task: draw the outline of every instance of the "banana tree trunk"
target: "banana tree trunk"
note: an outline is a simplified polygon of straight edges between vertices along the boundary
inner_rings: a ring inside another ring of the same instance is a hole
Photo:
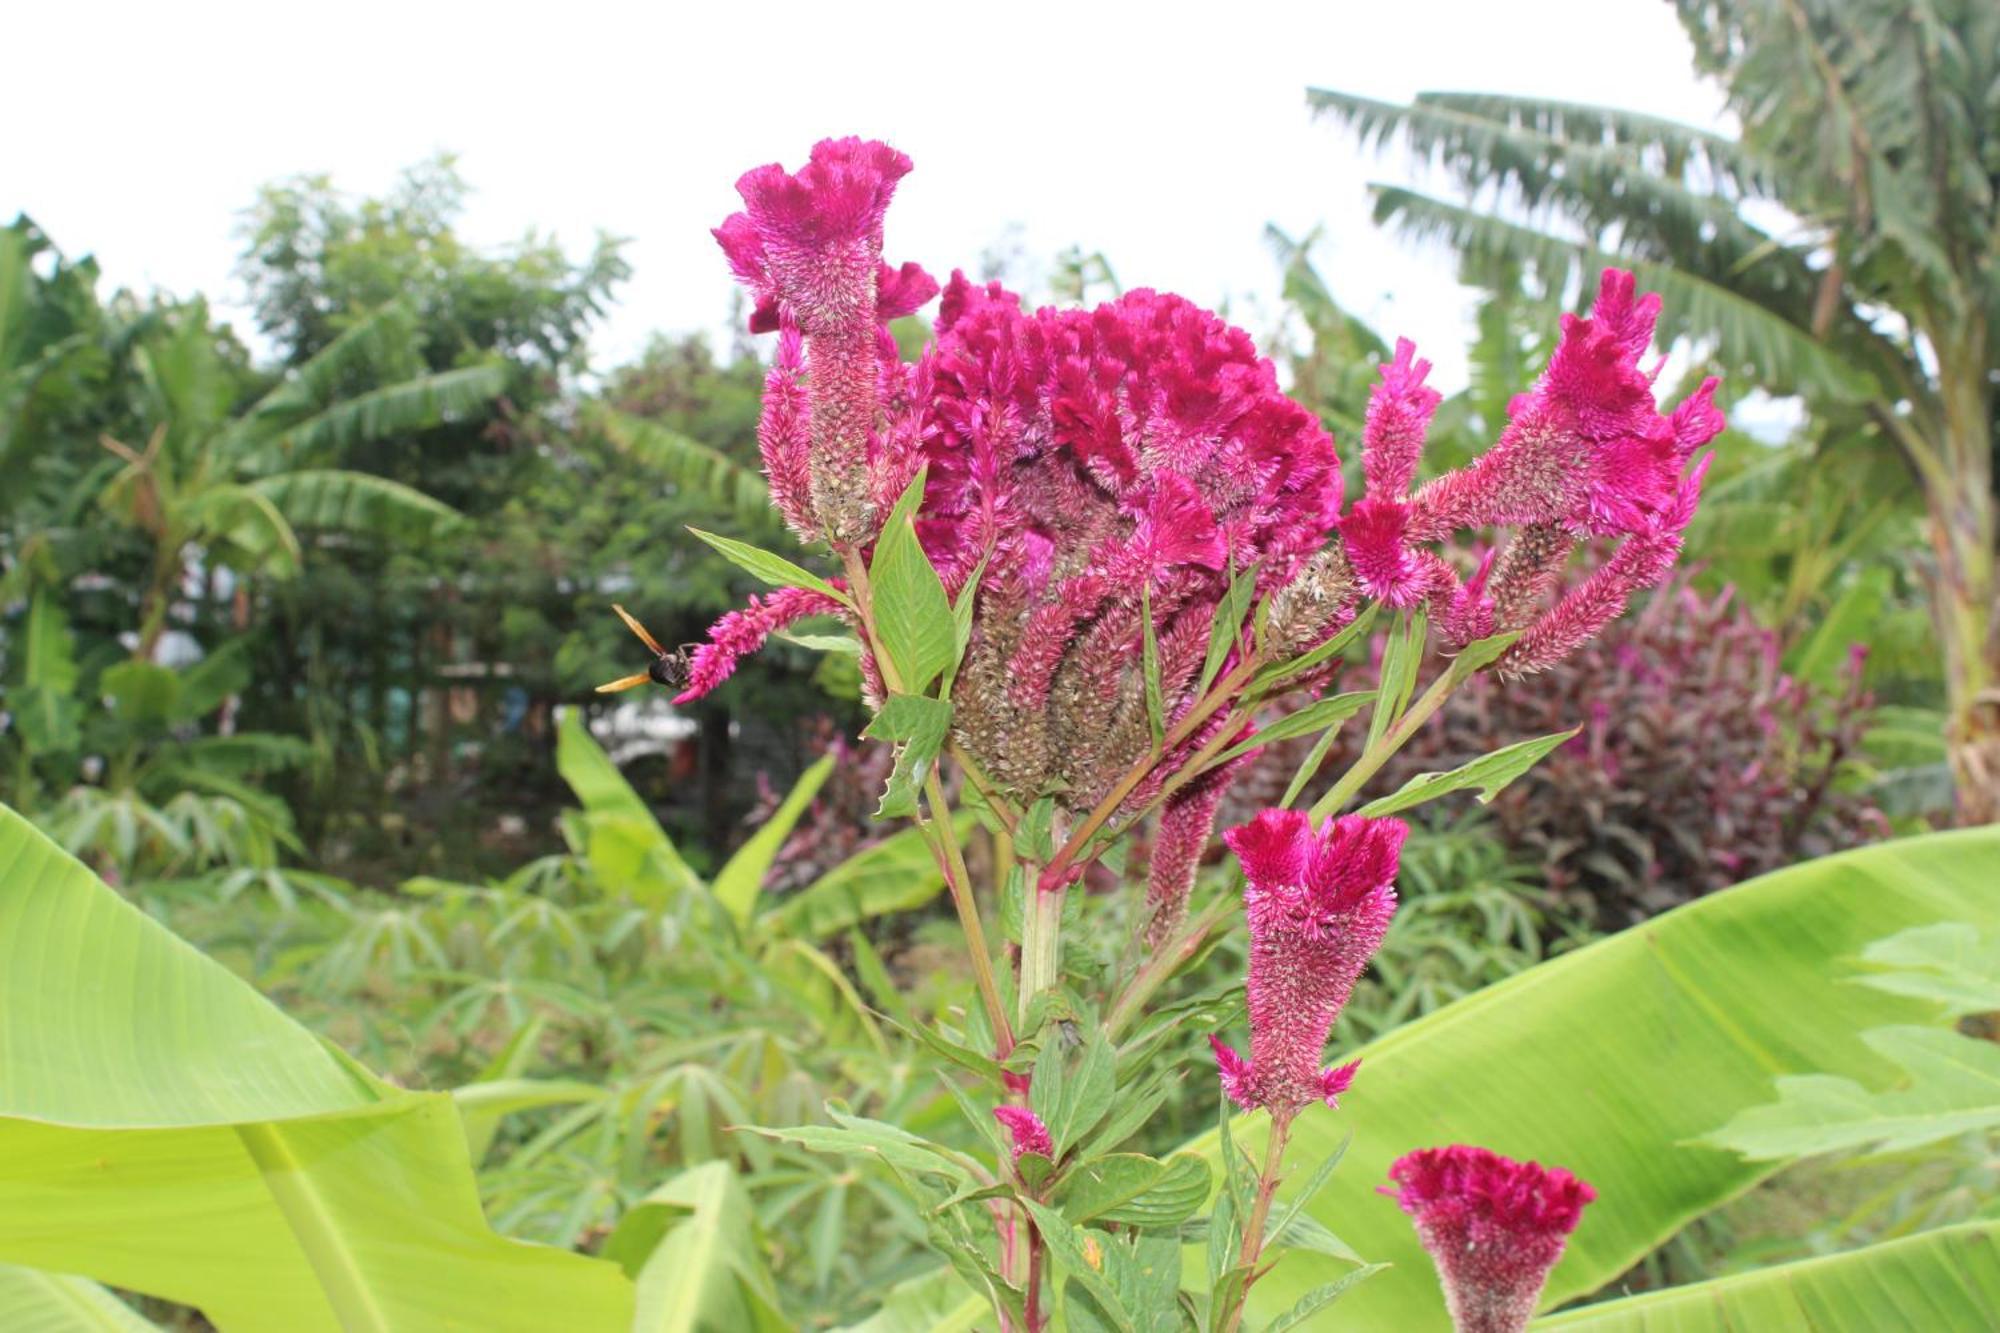
[[[1947,700],[1946,746],[1953,777],[1959,822],[1965,826],[2000,822],[2000,584],[1996,581],[1996,520],[1993,481],[1994,429],[1982,329],[1953,349],[1965,354],[1941,366],[1945,458],[1949,461],[1951,485],[1928,487],[1931,539],[1937,559],[1933,606],[1939,633]]]
[[[1952,773],[1958,821],[1967,826],[2000,822],[2000,656],[1994,649],[1993,551],[1982,552],[1983,578],[1965,582],[1940,576],[1934,594],[1944,665],[1947,701],[1946,750]]]

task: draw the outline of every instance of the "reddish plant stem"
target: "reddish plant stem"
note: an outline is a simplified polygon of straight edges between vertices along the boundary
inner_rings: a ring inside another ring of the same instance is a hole
[[[1252,1270],[1248,1276],[1225,1325],[1225,1333],[1236,1333],[1241,1326],[1250,1287],[1260,1275],[1255,1271],[1266,1239],[1264,1234],[1275,1192],[1282,1178],[1281,1170],[1293,1113],[1278,1114],[1274,1112],[1251,1215],[1245,1225],[1239,1266]]]
[[[1040,1295],[1042,1256],[1042,1249],[1038,1232],[1030,1221],[1027,1229],[1028,1255],[1025,1300],[1025,1320],[1028,1333],[1038,1333],[1046,1326],[1040,1310]]]

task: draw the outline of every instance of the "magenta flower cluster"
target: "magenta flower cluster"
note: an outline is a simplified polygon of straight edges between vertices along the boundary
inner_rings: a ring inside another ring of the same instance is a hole
[[[1724,427],[1712,377],[1669,415],[1658,412],[1652,388],[1660,366],[1641,368],[1661,306],[1657,294],[1636,295],[1633,274],[1606,270],[1590,317],[1565,315],[1557,348],[1537,385],[1515,399],[1499,441],[1467,467],[1439,477],[1411,494],[1429,421],[1440,399],[1424,382],[1430,367],[1402,340],[1371,400],[1362,444],[1367,493],[1340,522],[1348,557],[1365,592],[1394,607],[1427,604],[1447,643],[1464,643],[1501,631],[1521,631],[1499,668],[1512,677],[1548,669],[1592,637],[1622,611],[1632,593],[1662,582],[1678,556],[1682,534],[1694,514],[1706,459],[1689,468],[1690,459]],[[1514,529],[1503,550],[1488,550],[1468,579],[1430,546],[1464,530]],[[1547,605],[1579,541],[1610,538],[1616,547],[1592,573]]]
[[[1151,735],[1138,649],[1151,620],[1170,719],[1193,707],[1212,616],[1234,573],[1251,570],[1268,608],[1265,654],[1301,652],[1348,623],[1366,596],[1399,608],[1426,605],[1449,643],[1519,629],[1523,633],[1500,667],[1515,675],[1545,668],[1584,641],[1671,566],[1699,490],[1691,454],[1722,426],[1709,384],[1668,416],[1657,412],[1644,356],[1659,298],[1636,296],[1630,274],[1608,271],[1592,315],[1568,318],[1546,374],[1515,403],[1499,443],[1467,468],[1416,486],[1426,430],[1439,401],[1409,343],[1383,369],[1361,443],[1367,494],[1344,513],[1339,458],[1319,421],[1280,392],[1273,367],[1242,332],[1177,296],[1140,290],[1092,310],[1025,310],[1014,294],[955,275],[943,294],[934,342],[914,365],[900,360],[887,323],[926,304],[939,287],[918,265],[883,261],[883,218],[910,159],[880,142],[822,141],[799,171],[759,166],[737,182],[745,207],[716,230],[733,271],[756,298],[751,328],[779,333],[758,438],[774,501],[799,536],[866,553],[893,498],[926,466],[919,534],[951,592],[979,574],[973,633],[954,695],[954,735],[1006,793],[1026,799],[1059,790],[1072,808],[1087,808],[1147,753]],[[685,700],[714,689],[775,627],[835,606],[810,594],[778,595],[723,621],[697,656]],[[1473,560],[1440,548],[1465,529],[1513,528],[1506,546]],[[1555,596],[1575,547],[1593,538],[1617,543],[1587,577]],[[1195,734],[1155,766],[1172,773],[1209,735]]]
[[[1437,1266],[1456,1333],[1516,1333],[1527,1328],[1546,1281],[1579,1221],[1583,1207],[1597,1197],[1592,1187],[1565,1170],[1507,1158],[1481,1148],[1462,1145],[1414,1151],[1397,1160],[1389,1170],[1395,1189],[1384,1188],[1413,1219],[1420,1240]]]

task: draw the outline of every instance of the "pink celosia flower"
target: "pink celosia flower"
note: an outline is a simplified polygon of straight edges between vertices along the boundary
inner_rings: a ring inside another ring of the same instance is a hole
[[[1247,991],[1251,1038],[1249,1060],[1212,1038],[1225,1090],[1245,1110],[1262,1106],[1286,1118],[1316,1100],[1332,1105],[1353,1079],[1354,1065],[1322,1070],[1319,1063],[1330,1031],[1362,970],[1381,944],[1397,905],[1393,885],[1407,828],[1401,820],[1345,816],[1316,833],[1305,813],[1270,809],[1224,835],[1246,875],[1245,906],[1251,935]]]
[[[1509,423],[1495,446],[1463,470],[1439,479],[1417,493],[1418,539],[1437,539],[1467,527],[1561,522],[1579,535],[1616,536],[1631,532],[1672,501],[1692,452],[1720,431],[1724,421],[1712,403],[1713,379],[1670,416],[1660,416],[1652,393],[1653,375],[1640,365],[1661,305],[1656,293],[1637,297],[1632,273],[1606,269],[1591,317],[1564,316],[1558,346],[1537,386],[1511,404]]]
[[[1554,607],[1532,623],[1499,663],[1503,677],[1516,678],[1547,669],[1568,656],[1623,611],[1633,592],[1658,585],[1666,578],[1680,552],[1682,534],[1693,516],[1710,457],[1704,457],[1681,484],[1671,503],[1655,514],[1646,517],[1605,562],[1560,598]]]
[[[1527,1328],[1547,1278],[1595,1191],[1566,1170],[1510,1160],[1479,1147],[1456,1146],[1415,1151],[1397,1160],[1389,1170],[1397,1189],[1384,1188],[1414,1220],[1419,1238],[1436,1263],[1456,1333],[1516,1333]]]
[[[884,144],[846,137],[816,144],[807,165],[794,175],[775,163],[746,172],[736,186],[747,207],[714,231],[735,275],[758,299],[750,327],[803,335],[809,411],[800,414],[796,399],[766,400],[766,421],[758,434],[778,506],[802,537],[857,541],[871,537],[876,513],[869,473],[880,426],[885,321],[912,312],[936,294],[937,284],[914,263],[893,269],[882,261],[883,218],[898,181],[911,169],[909,158]],[[785,379],[796,384],[799,364],[796,344],[780,347]],[[795,479],[807,476],[810,495],[800,496]]]
[[[920,267],[881,261],[884,214],[910,160],[879,142],[825,140],[797,173],[762,166],[738,182],[746,207],[716,231],[733,270],[758,299],[753,327],[780,331],[758,436],[775,502],[796,530],[866,559],[882,514],[923,466],[928,478],[915,521],[924,548],[954,596],[980,570],[969,640],[953,693],[953,737],[1007,796],[1025,805],[1053,791],[1076,813],[1128,791],[1122,813],[1141,813],[1208,736],[1196,735],[1156,755],[1141,647],[1151,619],[1169,728],[1197,706],[1211,622],[1237,572],[1253,570],[1265,628],[1255,645],[1268,662],[1304,651],[1351,622],[1364,595],[1398,608],[1425,608],[1447,646],[1508,630],[1524,631],[1498,669],[1520,675],[1558,661],[1670,567],[1699,489],[1687,461],[1722,425],[1711,383],[1663,417],[1642,359],[1660,306],[1624,272],[1607,271],[1591,316],[1569,319],[1545,375],[1514,404],[1499,442],[1470,466],[1414,490],[1426,431],[1440,401],[1412,344],[1399,342],[1371,398],[1362,440],[1366,496],[1343,516],[1339,458],[1316,418],[1279,392],[1275,372],[1244,333],[1179,297],[1140,289],[1093,310],[1025,310],[1014,294],[955,275],[941,301],[935,341],[915,366],[901,363],[885,322],[928,301],[937,286]],[[771,601],[721,622],[684,700],[709,689],[793,607]],[[1187,799],[1163,830],[1157,904],[1171,917],[1200,823]],[[1621,543],[1580,584],[1546,606],[1577,543],[1609,538]],[[1434,548],[1465,528],[1516,527],[1477,564]],[[1248,639],[1229,647],[1220,679],[1234,687]],[[864,654],[864,682],[879,697],[880,671]],[[1044,888],[1065,882],[1068,864],[1045,873]]]
[[[1054,1150],[1051,1136],[1044,1122],[1032,1111],[1024,1107],[1012,1105],[994,1107],[993,1116],[1008,1130],[1011,1137],[1011,1158],[1017,1163],[1023,1154],[1034,1153],[1053,1158]]]
[[[1341,500],[1338,458],[1317,419],[1279,393],[1274,370],[1243,333],[1178,297],[1137,290],[1100,309],[1028,312],[1003,288],[954,279],[941,307],[937,342],[915,367],[897,363],[882,322],[927,300],[935,285],[913,264],[894,270],[879,261],[883,213],[909,161],[883,144],[827,140],[797,174],[761,167],[738,182],[747,207],[716,232],[734,271],[759,301],[753,327],[782,331],[759,435],[775,501],[799,532],[867,547],[880,513],[922,463],[930,468],[917,530],[952,592],[983,564],[970,643],[954,699],[956,736],[1008,793],[1025,800],[1061,788],[1072,805],[1087,807],[1145,752],[1150,737],[1140,653],[1142,607],[1149,606],[1157,630],[1164,698],[1174,718],[1190,706],[1214,611],[1235,571],[1255,568],[1261,594],[1298,589],[1274,616],[1273,650],[1301,651],[1351,619],[1359,590],[1343,564],[1325,553]]]
[[[769,635],[803,617],[839,613],[840,605],[823,594],[809,589],[782,588],[761,597],[753,595],[744,609],[726,613],[710,630],[708,641],[697,647],[691,656],[688,685],[674,702],[687,703],[709,692],[732,675],[739,659],[759,649]]]
[[[1160,948],[1182,924],[1201,861],[1213,830],[1216,812],[1239,768],[1254,759],[1258,752],[1253,750],[1195,779],[1170,797],[1162,806],[1149,856],[1145,923],[1140,934],[1150,948]]]
[[[1436,395],[1422,385],[1428,366],[1402,341],[1371,398],[1363,443],[1367,495],[1340,523],[1348,560],[1367,593],[1394,607],[1428,604],[1447,644],[1463,643],[1502,629],[1527,629],[1528,646],[1516,645],[1500,668],[1515,676],[1546,668],[1620,611],[1632,591],[1655,584],[1670,566],[1699,485],[1683,478],[1691,454],[1723,428],[1711,378],[1667,417],[1658,412],[1651,387],[1655,373],[1640,366],[1658,314],[1658,295],[1637,296],[1631,273],[1607,269],[1591,317],[1565,316],[1561,341],[1540,381],[1510,406],[1510,422],[1495,445],[1467,467],[1439,478],[1408,497]],[[1577,540],[1612,536],[1640,549],[1606,562],[1617,569],[1544,615],[1542,599],[1558,580]],[[1462,584],[1451,564],[1427,546],[1467,528],[1520,528],[1498,561]]]
[[[1163,691],[1171,714],[1185,707],[1213,614],[1235,571],[1257,566],[1260,590],[1284,588],[1323,545],[1340,503],[1339,460],[1318,421],[1278,392],[1274,371],[1242,333],[1178,297],[1140,290],[1093,311],[1044,309],[1029,315],[998,285],[975,287],[957,274],[941,305],[924,537],[950,584],[985,560],[968,657],[955,699],[960,740],[1009,791],[1029,796],[1060,786],[1078,808],[1090,805],[1149,744],[1140,658],[1142,604],[1149,605],[1160,637]],[[1350,604],[1326,607],[1304,636],[1325,632]]]

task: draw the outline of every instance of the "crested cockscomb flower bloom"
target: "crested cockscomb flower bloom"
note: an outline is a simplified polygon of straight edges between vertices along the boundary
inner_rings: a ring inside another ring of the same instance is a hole
[[[1372,397],[1361,442],[1366,494],[1344,515],[1339,457],[1316,417],[1284,396],[1247,334],[1178,296],[1140,289],[1094,309],[1025,309],[1017,295],[955,275],[942,294],[934,341],[915,365],[901,362],[885,322],[928,301],[938,286],[919,266],[881,259],[885,212],[911,162],[886,144],[843,138],[821,142],[798,172],[761,166],[738,181],[746,207],[716,231],[733,270],[757,300],[751,326],[780,333],[758,436],[775,502],[801,536],[829,538],[846,559],[867,560],[884,513],[913,477],[924,475],[915,530],[951,596],[973,588],[970,631],[951,695],[953,740],[1003,796],[1024,807],[1055,793],[1069,825],[1108,800],[1129,818],[1149,810],[1216,732],[1181,720],[1227,717],[1252,664],[1247,631],[1208,673],[1210,630],[1234,580],[1253,570],[1261,663],[1303,653],[1352,621],[1363,598],[1426,612],[1447,645],[1522,630],[1497,669],[1516,676],[1547,667],[1670,567],[1699,487],[1686,464],[1722,424],[1710,383],[1665,417],[1642,359],[1660,306],[1624,273],[1608,271],[1590,317],[1569,317],[1545,375],[1514,403],[1500,441],[1467,468],[1418,486],[1422,443],[1440,399],[1411,343],[1399,342]],[[721,620],[684,700],[711,688],[776,625],[810,608],[773,599]],[[1190,792],[1162,823],[1156,918],[1171,921],[1205,830]],[[1578,543],[1619,542],[1574,589],[1555,595]],[[1466,529],[1514,528],[1475,561],[1437,548]],[[1151,630],[1162,716],[1156,716],[1142,651]],[[1040,882],[1057,888],[1076,867],[1061,857]],[[883,692],[875,662],[861,663],[871,698]]]
[[[898,362],[883,322],[926,301],[937,287],[913,264],[895,270],[880,261],[884,212],[910,162],[887,146],[850,139],[822,142],[799,172],[760,167],[738,182],[747,207],[716,231],[735,273],[758,301],[752,328],[780,331],[759,437],[775,502],[803,537],[825,536],[865,556],[882,513],[920,466],[929,469],[916,524],[925,547],[954,596],[979,572],[970,640],[953,699],[955,736],[1008,795],[1028,802],[1053,789],[1073,808],[1086,809],[1147,753],[1151,735],[1140,644],[1151,617],[1169,726],[1193,706],[1214,612],[1238,572],[1255,568],[1258,593],[1272,595],[1270,651],[1302,652],[1352,619],[1361,590],[1339,554],[1340,468],[1331,439],[1311,414],[1279,393],[1275,372],[1244,333],[1180,297],[1141,290],[1094,310],[1024,310],[1018,296],[956,276],[943,298],[936,342],[915,366]],[[731,662],[767,616],[720,624],[732,641],[715,663]],[[1159,758],[1165,772],[1188,758],[1196,739]],[[702,671],[688,698],[727,674]]]
[[[1286,1119],[1316,1100],[1332,1105],[1354,1078],[1355,1064],[1323,1069],[1319,1064],[1330,1032],[1355,983],[1387,932],[1397,902],[1393,886],[1408,825],[1399,820],[1346,815],[1316,832],[1305,813],[1269,809],[1224,835],[1246,876],[1245,905],[1251,939],[1247,991],[1252,1053],[1247,1059],[1212,1037],[1225,1092],[1246,1110],[1263,1107]]]
[[[1692,454],[1722,429],[1723,418],[1712,402],[1716,384],[1711,378],[1669,416],[1658,411],[1652,387],[1657,370],[1641,367],[1662,304],[1657,293],[1637,294],[1632,273],[1606,269],[1591,316],[1564,315],[1558,345],[1538,383],[1510,406],[1509,422],[1496,445],[1463,470],[1439,479],[1417,492],[1415,532],[1419,539],[1439,539],[1465,528],[1559,522],[1578,536],[1623,536],[1672,503]]]
[[[1413,1218],[1421,1242],[1436,1263],[1456,1333],[1516,1333],[1528,1327],[1547,1278],[1596,1191],[1566,1170],[1511,1160],[1479,1147],[1461,1146],[1417,1150],[1393,1162],[1389,1174],[1396,1188],[1383,1188]]]
[[[1157,633],[1162,691],[1170,723],[1192,704],[1214,613],[1236,572],[1255,568],[1260,592],[1288,589],[1324,550],[1342,498],[1337,455],[1317,419],[1279,393],[1274,370],[1244,333],[1179,297],[1139,289],[1095,310],[1023,310],[1019,299],[995,285],[974,286],[960,274],[948,284],[941,307],[922,532],[949,586],[983,567],[968,650],[954,701],[958,739],[1007,792],[1027,799],[1057,789],[1074,809],[1092,805],[1151,744],[1141,649],[1148,614]],[[1286,626],[1291,651],[1313,644],[1352,617],[1357,588],[1321,574],[1325,595],[1301,600]]]
[[[898,181],[912,169],[909,158],[883,143],[847,138],[821,141],[798,173],[773,164],[749,170],[736,184],[746,206],[714,231],[733,272],[757,300],[750,328],[784,334],[770,382],[785,391],[768,397],[758,439],[777,506],[803,538],[854,542],[870,538],[877,518],[869,469],[881,447],[882,378],[902,373],[884,329],[888,320],[913,312],[937,293],[937,282],[914,263],[893,268],[882,260],[883,220]],[[805,411],[795,392],[801,369],[805,374]]]
[[[1657,294],[1638,295],[1632,273],[1606,269],[1591,316],[1565,316],[1558,348],[1535,388],[1515,400],[1499,442],[1469,465],[1409,493],[1436,396],[1423,382],[1429,367],[1402,341],[1371,398],[1362,450],[1368,492],[1340,524],[1348,560],[1367,592],[1391,606],[1429,605],[1447,643],[1458,644],[1502,630],[1522,630],[1529,647],[1516,646],[1500,664],[1502,672],[1519,676],[1544,668],[1591,634],[1635,592],[1664,578],[1698,492],[1699,477],[1688,478],[1688,461],[1723,425],[1712,378],[1669,414],[1660,414],[1652,389],[1658,367],[1641,367],[1661,305]],[[1552,612],[1543,607],[1578,542],[1613,538],[1645,549],[1605,562],[1617,571],[1597,580],[1580,602],[1567,598]],[[1516,528],[1515,536],[1468,581],[1431,546],[1466,529]]]
[[[994,1118],[1009,1131],[1011,1139],[1011,1159],[1017,1163],[1024,1154],[1033,1153],[1053,1159],[1054,1149],[1050,1133],[1046,1125],[1035,1112],[1027,1108],[1013,1105],[1002,1105],[993,1109]]]

